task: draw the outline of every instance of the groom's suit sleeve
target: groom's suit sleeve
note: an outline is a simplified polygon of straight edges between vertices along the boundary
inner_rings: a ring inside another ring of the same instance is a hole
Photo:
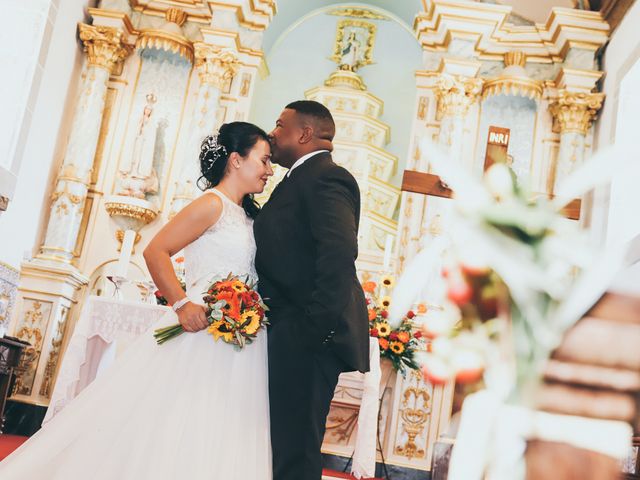
[[[357,237],[360,195],[357,183],[351,174],[343,168],[335,166],[323,172],[317,179],[313,187],[305,191],[306,203],[311,233],[315,244],[315,277],[311,300],[305,310],[305,327],[309,329],[305,334],[312,347],[320,348],[330,342],[338,325],[338,321],[353,296],[353,279],[356,278],[355,261],[358,252]]]

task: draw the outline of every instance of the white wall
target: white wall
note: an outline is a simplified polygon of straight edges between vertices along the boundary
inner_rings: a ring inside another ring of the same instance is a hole
[[[52,16],[55,17],[57,10],[50,0],[34,0],[30,2],[16,2],[9,0],[0,0],[0,8],[6,18],[10,18],[0,31],[0,56],[7,73],[0,78],[0,152],[0,194],[11,199],[14,195],[21,158],[21,154],[15,155],[21,132],[28,131],[34,101],[38,87],[37,82],[41,76],[36,70],[41,68],[39,59],[45,31],[51,32]]]
[[[82,21],[87,22],[86,8],[94,4],[93,0],[52,0],[33,78],[33,84],[26,113],[29,122],[15,149],[15,155],[19,160],[18,179],[14,196],[7,210],[0,218],[0,260],[18,268],[25,253],[32,254],[37,248],[48,212],[49,198],[68,136],[82,63],[83,55],[77,39],[77,22]],[[3,18],[5,24],[11,24],[11,18]],[[22,71],[15,73],[21,75]]]
[[[306,90],[321,85],[338,66],[328,58],[333,54],[337,23],[345,17],[328,15],[322,11],[316,11],[292,24],[266,53],[266,60],[270,73],[268,77],[257,82],[249,120],[270,131],[284,106],[292,101],[302,99]],[[391,142],[385,149],[399,157],[398,172],[393,182],[399,185],[407,156],[413,117],[416,91],[415,71],[422,68],[422,55],[420,46],[406,25],[402,25],[400,20],[366,20],[377,25],[377,33],[372,55],[375,63],[361,68],[357,73],[362,77],[369,91],[384,101],[384,112],[380,120],[391,126]]]
[[[605,72],[603,87],[606,99],[596,126],[595,135],[595,150],[602,148],[615,142],[620,145],[629,162],[628,168],[624,171],[616,174],[610,187],[599,189],[595,193],[591,227],[594,240],[599,244],[612,244],[618,242],[626,242],[640,233],[640,144],[639,140],[640,84],[640,35],[637,30],[640,23],[640,2],[635,2],[613,34],[604,54],[602,68]]]

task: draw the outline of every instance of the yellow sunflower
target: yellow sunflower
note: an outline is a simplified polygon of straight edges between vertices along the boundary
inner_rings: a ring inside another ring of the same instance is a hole
[[[390,349],[393,353],[398,354],[398,355],[403,353],[405,349],[405,347],[401,342],[397,341],[392,341],[390,344]]]
[[[241,320],[242,324],[248,321],[250,322],[244,327],[245,332],[250,335],[252,335],[256,333],[260,326],[260,318],[256,311],[248,311],[241,315]]]
[[[381,337],[386,337],[390,335],[391,329],[388,323],[386,322],[378,322],[375,326],[378,332],[378,336]]]
[[[233,281],[231,287],[232,285],[233,290],[239,293],[245,292],[247,290],[246,285],[242,282],[238,280],[234,280],[236,281]]]
[[[227,323],[223,320],[219,320],[212,323],[207,329],[208,333],[212,334],[216,342],[220,337],[224,341],[228,343],[232,341],[233,337],[233,333],[229,332],[224,332],[220,331],[221,326]]]
[[[384,309],[387,309],[390,305],[391,301],[391,297],[389,296],[385,296],[380,298],[379,303]]]
[[[380,283],[386,288],[393,288],[395,281],[394,277],[390,275],[385,275],[381,278]]]

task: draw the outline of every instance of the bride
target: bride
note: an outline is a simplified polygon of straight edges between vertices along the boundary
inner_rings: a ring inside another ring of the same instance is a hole
[[[232,273],[257,279],[254,263],[255,246],[252,224],[259,208],[250,194],[262,191],[272,171],[268,135],[256,126],[241,121],[222,125],[217,137],[210,136],[203,142],[200,161],[206,192],[174,217],[152,240],[143,253],[153,280],[176,311],[168,313],[130,346],[109,371],[90,385],[71,403],[22,446],[0,463],[0,479],[5,480],[175,480],[268,480],[272,478],[267,373],[267,331],[260,331],[256,340],[239,352],[223,342],[216,342],[204,329],[207,325],[201,297],[213,278]],[[160,346],[155,343],[152,330],[176,322],[176,314],[186,333]],[[187,291],[186,297],[172,269],[170,257],[184,248]]]

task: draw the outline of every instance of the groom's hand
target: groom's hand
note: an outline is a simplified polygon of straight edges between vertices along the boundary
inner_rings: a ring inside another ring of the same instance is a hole
[[[179,309],[177,313],[179,321],[183,328],[187,332],[196,332],[207,328],[209,325],[206,318],[206,313],[204,307],[193,302],[189,302]]]

